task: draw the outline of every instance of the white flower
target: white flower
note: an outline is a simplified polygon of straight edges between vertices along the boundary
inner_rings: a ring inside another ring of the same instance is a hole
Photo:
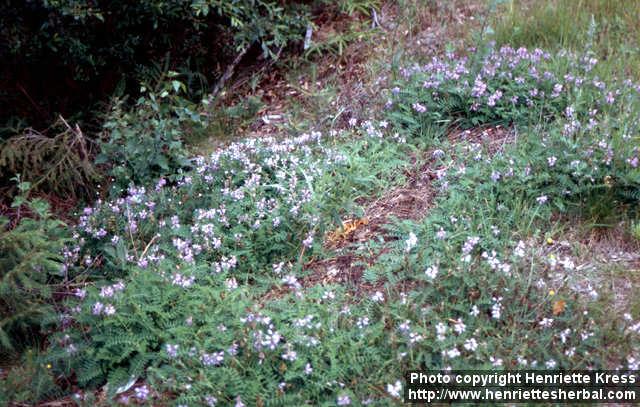
[[[499,358],[494,358],[492,355],[489,359],[493,366],[495,367],[499,367],[503,365],[503,360]]]
[[[314,240],[313,231],[310,231],[307,236],[306,239],[303,240],[303,245],[308,248],[311,248]]]
[[[440,322],[436,325],[436,327],[437,339],[440,341],[444,341],[445,339],[445,335],[447,331],[448,328],[447,327],[444,323]]]
[[[443,150],[439,149],[437,149],[432,153],[433,157],[438,158],[444,157],[445,153]]]
[[[402,384],[399,380],[394,383],[396,384],[387,384],[387,391],[391,396],[396,398],[400,398],[400,392],[402,388]]]
[[[466,326],[461,319],[459,319],[455,322],[454,326],[454,330],[457,334],[461,334],[466,330]]]
[[[410,326],[411,322],[410,320],[406,320],[406,321],[399,325],[398,329],[402,332],[409,332],[410,330]]]
[[[92,313],[95,315],[99,315],[103,310],[104,306],[105,305],[100,302],[95,302],[92,308]]]
[[[466,350],[473,352],[477,349],[478,345],[478,344],[475,338],[471,338],[466,340],[463,346]]]
[[[107,315],[111,315],[115,314],[116,310],[114,306],[110,304],[108,305],[106,305],[104,309],[104,314]]]
[[[232,290],[237,288],[238,286],[237,280],[236,279],[232,277],[233,278],[226,279],[225,282],[226,287],[228,290]]]
[[[549,318],[545,318],[539,323],[541,327],[547,328],[551,326],[553,322],[553,319]]]
[[[419,113],[423,113],[427,111],[427,107],[417,102],[416,102],[412,104],[413,109],[417,112]]]
[[[536,198],[536,202],[541,205],[547,202],[548,201],[548,197],[545,195],[543,195]]]
[[[384,296],[380,291],[376,291],[371,297],[371,300],[375,302],[383,302],[384,300]]]
[[[273,271],[274,273],[279,275],[282,271],[284,264],[284,262],[279,262],[281,263],[274,264],[272,265]]]
[[[335,295],[333,292],[333,291],[328,290],[323,293],[322,298],[324,300],[330,300],[335,299]]]
[[[425,270],[425,274],[428,278],[432,280],[435,279],[438,273],[438,269],[437,265],[433,265],[435,266],[430,266]]]
[[[136,397],[141,400],[146,400],[148,397],[150,392],[147,386],[145,385],[138,387],[135,390]]]
[[[412,232],[410,232],[409,235],[408,239],[405,241],[406,249],[405,247],[406,252],[408,252],[412,250],[417,244],[417,236]]]
[[[469,314],[470,315],[474,317],[478,316],[480,312],[478,307],[476,306],[478,305],[473,305]]]
[[[367,317],[359,317],[356,323],[359,329],[363,329],[369,325],[369,318]]]
[[[557,363],[555,360],[551,359],[545,363],[545,365],[548,369],[552,369],[556,367]]]
[[[290,349],[280,357],[282,357],[282,359],[290,361],[295,361],[297,358],[297,352],[296,352],[291,349]]]
[[[492,306],[491,314],[494,319],[501,319],[502,305],[501,303],[502,297],[495,298],[495,296],[493,299],[494,303]]]

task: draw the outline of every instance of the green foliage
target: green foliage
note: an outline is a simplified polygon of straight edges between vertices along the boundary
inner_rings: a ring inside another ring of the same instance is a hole
[[[50,369],[53,366],[42,363],[42,356],[38,350],[30,349],[23,353],[22,357],[13,361],[12,365],[8,366],[4,365],[2,366],[4,370],[0,379],[0,404],[5,405],[11,405],[11,403],[22,403],[32,405],[37,403],[41,400],[61,397],[62,392],[55,382]]]
[[[183,141],[185,137],[193,137],[206,129],[207,119],[198,112],[199,106],[186,100],[180,93],[185,91],[185,85],[177,79],[177,74],[169,71],[167,79],[161,78],[153,88],[143,85],[141,89],[143,94],[132,108],[127,109],[122,100],[116,100],[103,125],[104,131],[100,146],[101,151],[96,161],[97,164],[107,164],[116,194],[131,183],[148,183],[160,177],[169,175],[189,166]]]
[[[207,132],[203,133],[186,135],[185,140],[185,144],[189,146],[192,152],[203,155],[208,151],[212,151],[216,145],[221,144],[235,140],[238,136],[258,119],[258,114],[264,106],[263,100],[259,97],[254,96],[250,96],[227,106],[219,99],[210,104],[205,105],[203,108],[207,112],[209,125]]]
[[[631,225],[630,230],[630,232],[634,238],[635,239],[639,241],[640,241],[640,222],[635,222]]]
[[[337,5],[338,9],[343,13],[350,15],[356,13],[360,13],[364,15],[369,15],[375,11],[379,11],[381,2],[378,0],[338,0]],[[333,3],[335,2],[328,1],[328,3]]]
[[[435,341],[412,352],[412,365],[460,368],[544,367],[548,369],[619,366],[634,369],[637,349],[628,335],[630,323],[622,321],[620,309],[613,323],[608,296],[621,295],[603,283],[603,271],[594,277],[579,271],[570,253],[553,246],[554,214],[574,212],[595,223],[616,221],[638,211],[640,185],[637,139],[640,131],[638,94],[640,87],[631,81],[600,81],[592,54],[574,55],[566,52],[545,56],[544,51],[504,48],[476,58],[433,59],[429,64],[405,69],[389,103],[389,117],[414,137],[432,146],[440,193],[431,212],[423,221],[398,223],[394,229],[400,240],[394,252],[386,252],[366,275],[387,275],[389,281],[409,281],[422,287],[412,292],[411,303],[424,305],[421,314],[403,311],[408,321],[428,321],[425,336],[434,330],[439,333]],[[453,147],[431,130],[435,126],[445,129],[457,142]],[[495,123],[512,124],[510,131],[501,134]],[[467,133],[456,127],[484,126]],[[517,103],[526,100],[527,112]],[[413,232],[415,239],[406,239]]]
[[[47,203],[39,199],[28,200],[29,183],[18,181],[18,186],[21,193],[15,199],[12,206],[21,211],[30,211],[29,216],[21,217],[15,227],[9,229],[9,219],[3,216],[0,219],[0,353],[11,352],[24,345],[31,335],[37,335],[43,316],[53,311],[51,307],[52,292],[64,278],[62,248],[67,240],[67,232],[62,222],[51,217]]]
[[[28,5],[10,1],[4,5],[10,13],[5,16],[3,35],[11,39],[10,54],[21,56],[30,62],[51,52],[75,67],[76,76],[87,79],[104,70],[111,63],[118,62],[129,66],[136,58],[136,53],[143,48],[153,53],[162,53],[169,50],[181,55],[174,42],[182,35],[186,35],[179,47],[193,55],[198,55],[206,51],[206,44],[198,42],[219,27],[230,30],[226,35],[233,38],[230,48],[235,50],[245,48],[255,43],[259,44],[266,56],[273,56],[275,50],[287,45],[289,41],[297,39],[306,23],[305,6],[295,3],[283,6],[274,1],[238,1],[232,2],[217,0],[159,1],[144,0],[133,4],[125,1],[113,1],[79,2],[74,0],[48,1],[40,0]],[[106,30],[112,34],[106,42],[101,36]]]
[[[185,288],[169,284],[161,277],[163,267],[136,271],[136,278],[127,282],[125,288],[106,299],[94,289],[88,291],[78,322],[89,329],[90,339],[80,331],[67,333],[59,350],[54,350],[50,356],[62,355],[66,361],[55,366],[68,374],[74,371],[83,387],[108,381],[109,396],[115,398],[118,388],[130,381],[142,378],[154,389],[176,393],[176,404],[190,401],[200,405],[211,395],[221,402],[230,403],[239,395],[246,404],[262,399],[267,405],[283,401],[285,391],[293,404],[334,400],[339,389],[326,388],[324,383],[345,382],[355,374],[363,375],[384,364],[386,358],[371,347],[381,341],[381,326],[370,327],[371,335],[361,336],[358,331],[347,327],[355,325],[354,318],[340,312],[339,303],[326,303],[320,299],[323,292],[317,291],[307,301],[288,296],[272,304],[266,312],[254,307],[255,299],[247,289],[225,289],[223,275],[201,274],[196,286]],[[92,308],[106,300],[116,309],[113,315],[93,315]],[[302,372],[307,364],[314,370],[306,375]],[[278,383],[287,382],[287,387],[279,390]],[[193,381],[191,386],[184,387],[185,380]],[[367,388],[365,381],[356,387]],[[338,335],[330,332],[338,329]],[[298,326],[306,323],[303,330]]]
[[[78,126],[71,128],[64,119],[60,117],[55,136],[51,137],[30,129],[21,135],[15,136],[3,142],[0,146],[0,178],[7,179],[14,174],[20,173],[23,180],[30,183],[32,189],[55,193],[61,196],[75,196],[90,197],[100,176],[93,162],[92,144],[84,135]]]

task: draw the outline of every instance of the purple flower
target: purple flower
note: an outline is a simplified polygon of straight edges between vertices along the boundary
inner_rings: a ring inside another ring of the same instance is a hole
[[[297,352],[291,349],[289,349],[282,355],[282,359],[293,362],[294,361],[297,359]]]
[[[339,395],[337,399],[337,405],[342,406],[349,405],[351,404],[351,400],[349,396],[347,395]]]
[[[500,90],[498,90],[488,98],[487,105],[491,107],[495,106],[496,102],[501,99],[501,98],[503,94]]]
[[[166,351],[169,356],[173,358],[177,357],[177,354],[179,346],[178,344],[166,344]]]
[[[100,315],[105,305],[100,302],[97,302],[93,305],[92,310],[93,315]]]
[[[156,191],[160,191],[166,184],[166,179],[162,178],[160,178],[157,183],[155,189]]]
[[[615,100],[615,98],[612,92],[608,92],[606,96],[606,102],[609,104],[613,104]]]
[[[311,248],[314,240],[313,231],[310,231],[307,236],[303,241],[303,245],[308,248]]]
[[[215,352],[211,354],[205,353],[201,356],[201,360],[204,366],[217,366],[221,365],[224,360],[224,353],[225,352],[221,351],[219,352]]]
[[[412,106],[415,111],[419,113],[423,113],[427,111],[427,108],[423,105],[417,102],[415,103],[413,103]]]
[[[472,90],[472,96],[477,98],[481,96],[485,93],[487,86],[481,79],[482,78],[478,77],[475,80],[473,89]]]
[[[145,400],[148,398],[149,394],[149,390],[147,386],[145,385],[138,387],[135,390],[135,394],[137,398],[141,400]]]

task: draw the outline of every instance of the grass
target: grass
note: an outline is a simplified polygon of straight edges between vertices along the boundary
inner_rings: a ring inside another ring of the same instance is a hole
[[[630,77],[636,80],[640,79],[640,13],[640,3],[632,1],[602,0],[542,0],[538,1],[520,0],[508,0],[491,19],[495,40],[499,45],[508,44],[512,46],[537,47],[551,50],[564,49],[582,52],[587,46],[600,61],[598,72],[602,78],[619,77]]]

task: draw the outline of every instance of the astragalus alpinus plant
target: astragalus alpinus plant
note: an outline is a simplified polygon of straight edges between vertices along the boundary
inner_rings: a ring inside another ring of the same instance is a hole
[[[640,126],[638,97],[640,86],[628,80],[607,84],[592,72],[598,60],[589,54],[577,55],[563,51],[554,55],[538,50],[503,48],[476,54],[471,58],[449,55],[444,59],[435,58],[427,64],[402,70],[403,79],[391,89],[391,97],[388,102],[389,116],[399,127],[408,129],[414,137],[421,135],[421,129],[438,124],[450,129],[503,124],[532,133],[521,140],[525,144],[529,143],[543,155],[532,154],[531,159],[541,158],[548,163],[547,169],[537,181],[547,188],[556,189],[557,196],[576,196],[578,184],[587,183],[580,191],[604,189],[617,191],[633,199],[638,197],[632,192],[638,183],[638,147],[636,143]],[[494,173],[492,178],[500,177],[500,173]]]
[[[165,402],[180,405],[393,405],[401,395],[403,371],[410,368],[638,368],[640,325],[636,309],[623,310],[628,316],[611,324],[603,310],[607,288],[585,282],[570,255],[545,252],[553,213],[584,210],[596,196],[633,206],[638,189],[638,85],[606,83],[593,75],[593,57],[505,48],[467,58],[452,56],[404,71],[405,77],[390,86],[389,121],[363,123],[362,130],[327,136],[314,133],[287,140],[246,140],[195,161],[194,169],[172,179],[129,188],[124,197],[86,208],[76,229],[76,245],[67,248],[67,268],[91,280],[67,301],[60,328],[48,356],[56,375],[76,377],[82,389],[77,399],[92,404],[90,389],[106,385],[109,400],[154,404]],[[321,254],[321,237],[336,218],[354,214],[354,201],[394,178],[411,152],[428,144],[439,195],[424,218],[390,225],[386,250],[364,274],[378,278],[379,288],[370,293],[356,286],[304,285],[305,261]],[[452,145],[442,137],[450,128],[497,124],[509,125],[512,137],[498,149],[469,139]]]
[[[359,136],[350,133],[351,143],[344,144],[345,135],[312,133],[286,140],[264,139],[235,143],[205,158],[195,158],[194,169],[172,183],[161,177],[154,186],[131,186],[124,197],[84,209],[76,231],[76,244],[66,250],[67,267],[96,281],[69,298],[62,331],[53,342],[50,360],[58,373],[75,374],[82,387],[89,388],[107,383],[109,397],[130,396],[133,385],[138,400],[152,400],[172,393],[179,403],[199,404],[234,401],[295,404],[336,398],[350,375],[379,367],[389,358],[364,344],[381,340],[382,325],[375,325],[373,336],[362,337],[360,329],[352,328],[358,318],[343,306],[341,287],[307,296],[299,282],[302,264],[319,249],[324,228],[359,194],[373,189],[385,178],[394,177],[392,169],[403,165],[408,146],[382,136],[385,129],[369,122]],[[260,297],[274,286],[284,289],[284,298],[260,306]]]
[[[629,81],[606,83],[592,73],[596,58],[561,52],[553,56],[540,50],[503,48],[469,58],[450,56],[404,70],[404,78],[395,83],[388,106],[390,119],[417,139],[431,136],[423,130],[439,123],[451,132],[478,125],[508,124],[513,131],[495,149],[490,140],[466,139],[453,148],[433,152],[438,161],[437,182],[441,191],[436,207],[423,222],[398,225],[398,233],[404,235],[395,252],[387,254],[385,268],[423,288],[412,293],[416,309],[409,312],[403,330],[422,317],[421,335],[436,339],[425,346],[411,349],[412,365],[468,368],[638,368],[640,350],[637,345],[640,332],[636,302],[627,303],[615,311],[618,318],[612,323],[610,298],[614,288],[588,280],[570,255],[544,248],[554,244],[548,233],[555,227],[551,215],[564,212],[588,213],[595,201],[604,201],[621,212],[637,217],[640,182],[638,155],[640,86]],[[445,145],[441,139],[425,140],[432,145]],[[411,342],[407,337],[407,353]]]

